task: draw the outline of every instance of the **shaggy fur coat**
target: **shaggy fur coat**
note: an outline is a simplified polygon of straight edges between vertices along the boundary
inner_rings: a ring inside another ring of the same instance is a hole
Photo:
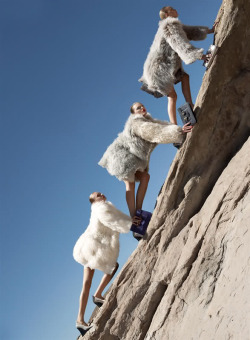
[[[131,218],[117,209],[115,207],[111,202],[105,201],[102,201],[91,204],[91,215],[89,224],[86,230],[79,238],[74,246],[73,255],[74,259],[81,264],[92,269],[98,269],[110,275],[115,268],[119,252],[119,233],[129,233],[132,222]]]
[[[148,85],[148,89],[153,92],[157,91],[166,96],[174,84],[180,81],[183,74],[185,73],[182,67],[182,59],[187,65],[201,58],[203,54],[203,49],[199,49],[190,44],[189,40],[201,40],[205,39],[209,28],[204,26],[189,26],[183,25],[177,18],[169,17],[159,22],[159,27],[145,62],[142,77],[138,80]]]
[[[153,119],[149,113],[145,117],[140,114],[131,114],[126,123],[124,129],[107,149],[102,158],[98,164],[107,169],[110,174],[115,176],[120,180],[126,180],[132,182],[136,181],[135,176],[136,171],[148,171],[149,162],[151,153],[157,144],[171,143],[183,141],[183,135],[181,127],[178,126],[165,121]]]

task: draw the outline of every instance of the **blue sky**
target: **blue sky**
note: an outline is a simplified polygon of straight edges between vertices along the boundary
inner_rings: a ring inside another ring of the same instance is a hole
[[[0,0],[1,42],[1,239],[1,338],[7,340],[11,339],[28,340],[72,339],[78,335],[75,324],[82,281],[82,266],[73,260],[72,249],[77,239],[87,226],[90,213],[89,194],[94,191],[101,191],[121,210],[128,213],[125,198],[125,186],[97,164],[107,147],[122,129],[129,114],[129,107],[135,101],[141,101],[152,115],[160,119],[167,119],[167,98],[156,99],[141,91],[137,79],[141,76],[143,64],[157,28],[159,8],[169,4],[178,10],[181,21],[187,24],[212,26],[220,5],[220,1],[171,1],[129,0],[121,2],[114,0],[70,0]],[[171,145],[160,145],[153,152],[150,165],[151,178],[143,208],[152,212],[159,191],[177,150]],[[200,60],[183,68],[190,74],[192,95],[195,101],[205,70]],[[121,236],[120,269],[137,245],[137,241],[129,234]],[[91,293],[94,293],[102,274],[96,270]],[[212,43],[212,34],[205,40],[194,45],[206,48]],[[92,313],[94,306],[90,299],[86,313],[86,321]],[[178,105],[184,104],[184,99],[177,84]]]

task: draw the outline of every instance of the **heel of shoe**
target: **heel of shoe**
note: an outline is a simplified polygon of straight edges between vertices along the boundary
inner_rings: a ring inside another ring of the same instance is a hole
[[[76,327],[79,332],[80,332],[82,336],[86,334],[86,333],[92,326],[93,325],[88,325],[86,326],[79,323],[76,323]]]
[[[103,304],[104,302],[104,300],[100,300],[102,299],[97,298],[94,296],[92,296],[93,302],[95,304],[100,308]]]

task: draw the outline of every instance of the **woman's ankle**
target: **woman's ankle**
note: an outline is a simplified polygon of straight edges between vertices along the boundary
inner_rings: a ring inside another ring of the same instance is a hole
[[[104,297],[99,293],[96,294],[96,292],[93,296],[99,299],[103,299],[104,301]]]
[[[77,323],[87,326],[88,325],[85,321],[81,319],[77,319],[76,322]]]

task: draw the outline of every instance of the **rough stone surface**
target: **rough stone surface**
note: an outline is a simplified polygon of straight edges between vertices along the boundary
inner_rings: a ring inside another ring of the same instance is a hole
[[[250,18],[250,0],[224,0],[218,15],[219,23],[216,31],[215,42],[220,48],[211,68],[205,73],[202,85],[196,103],[197,124],[174,160],[166,180],[157,199],[157,204],[145,240],[141,241],[114,282],[106,298],[106,302],[94,318],[95,327],[86,334],[83,339],[114,340],[162,340],[229,339],[246,340],[250,339],[250,193],[250,114]]]

